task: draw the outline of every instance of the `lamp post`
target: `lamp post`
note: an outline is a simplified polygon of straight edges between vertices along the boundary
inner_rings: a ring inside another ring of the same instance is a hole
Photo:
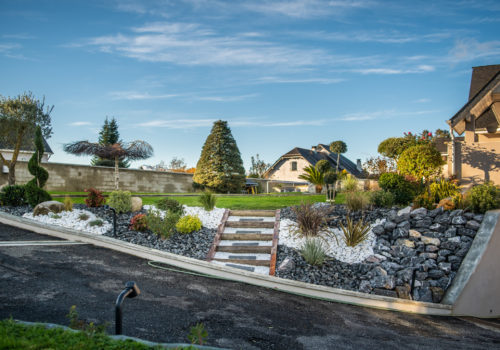
[[[103,206],[105,210],[111,210],[113,213],[113,236],[116,237],[117,237],[116,220],[117,220],[116,215],[116,210],[108,205],[105,205]]]
[[[139,295],[140,291],[136,283],[132,281],[126,282],[125,289],[118,295],[115,305],[115,333],[118,335],[122,334],[122,304],[125,298],[133,298]]]

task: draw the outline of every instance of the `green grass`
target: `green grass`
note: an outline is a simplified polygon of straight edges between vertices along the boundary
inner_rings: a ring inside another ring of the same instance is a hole
[[[0,349],[18,350],[25,349],[37,350],[46,349],[66,349],[107,350],[121,350],[164,349],[161,347],[150,347],[140,343],[129,340],[123,341],[115,340],[102,333],[90,335],[83,332],[73,332],[59,328],[51,329],[46,329],[43,325],[33,326],[19,324],[11,320],[2,320],[0,323]]]
[[[266,209],[273,210],[295,205],[299,205],[303,202],[325,202],[325,195],[305,195],[298,192],[293,194],[273,194],[257,196],[246,195],[244,196],[232,196],[218,195],[216,206],[220,208],[237,209],[247,209],[251,210],[262,209]],[[198,196],[173,196],[172,198],[183,204],[190,206],[200,206],[198,200]],[[143,204],[153,205],[163,197],[142,197]],[[343,193],[339,193],[336,197],[335,204],[342,204],[346,201]],[[74,204],[84,204],[84,197],[80,198],[71,198]],[[56,200],[63,202],[65,198],[53,198]],[[57,194],[69,194],[71,193],[60,192]],[[132,194],[139,196],[141,194]],[[50,192],[54,194],[55,192]]]

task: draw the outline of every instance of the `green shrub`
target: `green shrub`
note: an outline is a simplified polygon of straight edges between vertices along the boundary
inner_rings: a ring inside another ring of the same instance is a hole
[[[435,176],[440,175],[441,167],[444,163],[440,153],[432,143],[423,143],[408,148],[402,152],[398,159],[397,166],[399,172],[404,175],[408,175],[412,176],[418,180],[425,178],[426,183]]]
[[[156,206],[157,208],[165,211],[169,211],[183,215],[184,212],[183,205],[178,202],[177,200],[169,198],[163,198],[156,202]]]
[[[432,200],[437,203],[443,199],[448,197],[452,197],[461,192],[459,188],[454,182],[444,179],[440,179],[430,184],[429,189]]]
[[[73,202],[70,197],[66,196],[64,200],[64,210],[67,211],[72,211],[73,209]]]
[[[30,182],[24,186],[25,188],[25,196],[27,203],[34,207],[40,203],[52,200],[52,198],[49,193],[41,188],[36,186],[34,183]]]
[[[408,203],[412,200],[415,195],[414,185],[410,182],[405,179],[405,177],[396,173],[385,173],[380,176],[379,181],[379,186],[384,190],[390,192],[394,195],[395,203],[404,205]]]
[[[298,206],[292,207],[292,211],[295,212],[297,225],[295,229],[296,233],[303,236],[308,237],[314,237],[319,235],[319,234],[328,230],[327,224],[325,218],[326,214],[326,210],[313,207],[313,205],[309,203],[303,203]]]
[[[205,343],[205,339],[208,335],[208,333],[206,329],[205,328],[203,323],[197,323],[196,325],[191,327],[188,336],[187,336],[191,344],[203,345]]]
[[[489,210],[496,209],[500,207],[500,189],[496,186],[491,183],[487,183],[479,185],[473,187],[470,192],[470,199],[473,211],[479,213],[484,213]]]
[[[457,209],[462,209],[464,210],[471,207],[472,206],[470,193],[469,192],[464,194],[460,193],[455,194],[452,198],[453,207]]]
[[[348,175],[342,182],[343,182],[343,190],[348,193],[357,191],[358,189],[358,183],[357,179],[353,176],[352,175]]]
[[[57,214],[52,213],[50,216],[50,218],[55,219],[60,219],[63,217]]]
[[[300,250],[300,252],[303,257],[308,264],[316,266],[319,266],[323,264],[326,258],[326,254],[325,249],[321,240],[321,239],[317,238],[307,237],[303,245]]]
[[[163,238],[169,238],[173,233],[176,225],[180,218],[180,214],[171,211],[167,211],[163,219],[161,212],[154,210],[149,210],[146,217],[146,221],[149,228],[152,232],[159,236]]]
[[[425,208],[429,210],[431,210],[435,208],[435,203],[433,199],[434,197],[428,194],[428,192],[424,192],[413,199],[413,208]]]
[[[117,213],[126,213],[131,211],[132,209],[131,198],[131,193],[128,191],[114,191],[110,193],[108,201],[109,206],[115,209]]]
[[[93,188],[88,188],[90,189],[85,189],[84,192],[88,192],[87,198],[85,200],[85,204],[89,207],[99,207],[105,204],[106,200],[103,196],[101,191],[98,190]]]
[[[189,233],[200,230],[202,226],[202,222],[201,221],[197,216],[191,215],[187,215],[180,218],[176,225],[176,230],[180,233],[188,234]]]
[[[91,227],[97,226],[99,227],[103,225],[103,221],[99,219],[97,219],[92,221],[91,221],[87,224]]]
[[[346,206],[349,211],[356,211],[365,209],[369,202],[369,200],[365,194],[366,193],[360,192],[351,192],[346,194],[345,201]]]
[[[84,221],[88,220],[89,219],[89,215],[85,214],[86,213],[82,213],[80,214],[79,215],[79,220]]]
[[[205,192],[202,192],[198,199],[199,202],[206,211],[210,211],[213,210],[216,204],[217,199],[215,195],[212,192],[208,191],[203,191]]]
[[[355,223],[349,216],[346,220],[346,225],[340,222],[340,227],[343,233],[343,239],[346,245],[350,247],[354,247],[359,244],[365,241],[368,237],[370,231],[370,227],[369,223],[366,223],[361,219]]]
[[[374,207],[378,207],[385,208],[392,207],[395,203],[395,197],[391,192],[383,190],[379,190],[381,191],[376,191],[372,192],[370,198],[370,202]]]
[[[136,231],[144,231],[148,229],[147,223],[147,219],[145,214],[137,214],[131,219],[129,229]]]
[[[10,186],[6,186],[0,190],[0,204],[6,206],[20,206],[26,204],[25,194],[25,190],[24,186],[18,185],[14,185]]]

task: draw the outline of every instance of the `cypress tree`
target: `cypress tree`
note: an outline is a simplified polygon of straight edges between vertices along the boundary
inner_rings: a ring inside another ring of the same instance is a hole
[[[30,205],[35,206],[40,203],[46,201],[51,200],[51,197],[43,188],[49,176],[47,171],[42,167],[40,165],[44,152],[44,148],[42,134],[40,126],[37,126],[35,133],[35,137],[34,141],[35,147],[35,151],[30,159],[28,163],[28,171],[35,177],[27,183],[25,187],[25,193],[27,201]]]
[[[245,182],[245,171],[239,150],[226,121],[219,120],[214,123],[210,134],[205,141],[193,178],[194,183],[203,187],[208,188],[214,191],[223,193],[230,192],[238,193],[243,189]]]
[[[99,134],[99,138],[98,143],[104,146],[108,145],[112,145],[120,142],[120,137],[118,129],[118,125],[115,118],[113,116],[111,120],[112,121],[108,121],[108,117],[106,117],[104,124]],[[107,159],[98,157],[94,157],[91,162],[91,165],[96,166],[104,166],[115,167],[115,159]],[[125,158],[121,158],[119,162],[119,168],[127,168],[131,165]]]

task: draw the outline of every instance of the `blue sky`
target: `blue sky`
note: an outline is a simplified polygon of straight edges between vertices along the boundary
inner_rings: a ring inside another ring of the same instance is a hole
[[[343,140],[349,145],[346,156],[354,161],[377,155],[377,146],[383,139],[406,132],[448,127],[445,122],[467,101],[472,66],[500,64],[500,3],[496,1],[379,1],[373,0],[212,1],[208,0],[50,1],[0,0],[0,95],[15,96],[28,90],[55,107],[52,116],[54,134],[48,141],[55,153],[51,161],[88,164],[90,158],[75,157],[62,152],[62,144],[79,140],[95,140],[106,116],[117,117],[122,140],[144,139],[154,147],[154,157],[132,165],[155,164],[176,157],[184,158],[188,166],[195,166],[213,121],[220,119],[228,121],[248,170],[251,155],[257,154],[270,164],[295,146],[307,148],[315,144]]]

